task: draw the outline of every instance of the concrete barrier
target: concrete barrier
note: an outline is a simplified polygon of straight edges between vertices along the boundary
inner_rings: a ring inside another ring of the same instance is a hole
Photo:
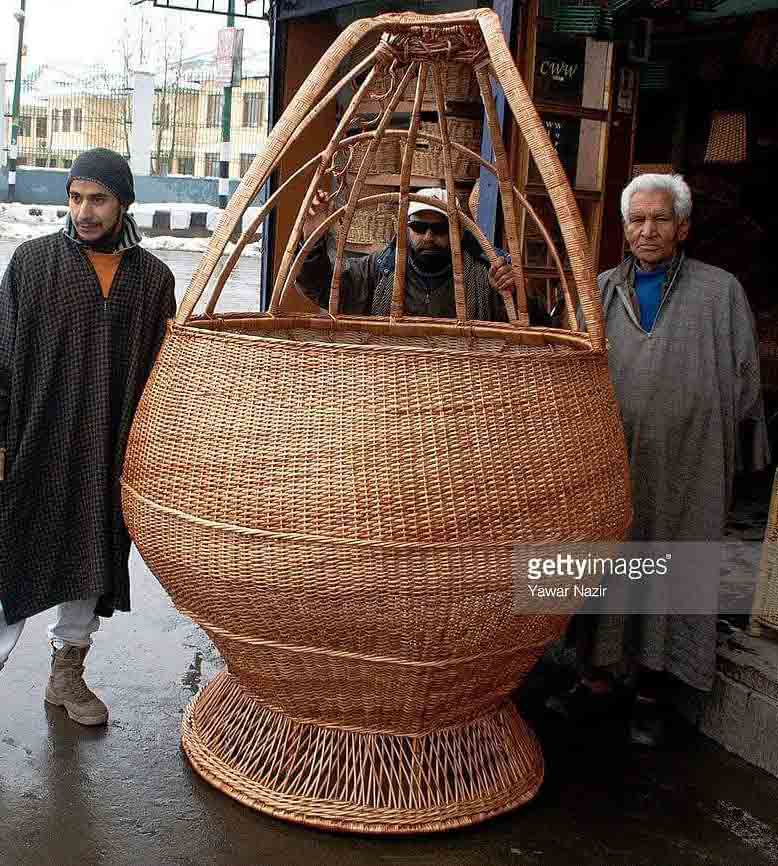
[[[218,206],[218,179],[176,175],[166,176],[135,176],[136,199],[138,203],[151,203],[155,202],[197,204]],[[54,169],[23,166],[17,171],[16,201],[27,204],[46,204],[55,205],[64,204],[66,199],[65,185],[68,174],[67,169]],[[7,200],[7,169],[0,169],[0,195],[3,201]],[[240,181],[233,178],[230,182],[230,196],[234,192]]]

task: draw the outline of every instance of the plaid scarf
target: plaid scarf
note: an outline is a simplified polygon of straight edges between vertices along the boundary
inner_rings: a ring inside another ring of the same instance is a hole
[[[70,213],[68,213],[62,232],[71,241],[81,246],[94,249],[98,252],[110,253],[118,255],[139,245],[142,240],[142,236],[133,217],[126,213],[124,214],[121,234],[115,244],[113,242],[105,246],[86,243],[78,235]]]

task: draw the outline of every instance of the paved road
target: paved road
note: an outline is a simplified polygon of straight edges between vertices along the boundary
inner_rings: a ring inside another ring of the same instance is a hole
[[[44,707],[42,694],[47,672],[46,613],[31,619],[8,666],[0,674],[0,866],[333,866],[588,866],[653,866],[657,864],[762,865],[778,862],[778,781],[731,756],[701,736],[688,732],[676,747],[654,754],[626,748],[619,723],[577,732],[537,714],[533,719],[546,751],[546,782],[537,799],[527,807],[471,830],[417,839],[384,839],[334,835],[298,827],[258,814],[225,797],[193,773],[178,747],[181,712],[192,697],[221,667],[220,659],[203,633],[176,612],[159,585],[134,553],[132,563],[134,612],[104,621],[88,661],[88,679],[111,707],[109,726],[94,731],[70,723],[59,709]]]
[[[251,310],[258,310],[259,274],[260,258],[243,256],[240,260],[226,285],[217,309],[226,311]],[[200,254],[175,251],[154,251],[154,253],[170,267],[176,278],[176,293],[179,301],[186,291],[192,274],[200,260]],[[19,245],[19,241],[0,240],[0,277],[4,271],[15,248]]]

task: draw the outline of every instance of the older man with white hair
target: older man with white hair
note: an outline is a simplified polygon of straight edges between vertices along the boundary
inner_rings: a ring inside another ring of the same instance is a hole
[[[630,255],[618,266],[598,276],[609,345],[609,365],[624,424],[630,460],[634,508],[633,541],[720,541],[730,502],[736,468],[763,469],[769,458],[760,385],[758,350],[753,319],[743,288],[733,274],[686,256],[682,248],[690,229],[692,199],[689,187],[679,175],[642,174],[623,190],[621,208]],[[716,615],[675,615],[670,612],[628,617],[602,616],[591,629],[579,620],[581,631],[586,634],[586,676],[575,690],[578,698],[613,692],[609,672],[626,665],[638,674],[631,732],[632,741],[651,746],[662,738],[661,702],[669,674],[699,690],[710,690],[715,670]]]

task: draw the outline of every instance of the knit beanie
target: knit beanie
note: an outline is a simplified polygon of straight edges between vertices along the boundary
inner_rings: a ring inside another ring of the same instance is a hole
[[[71,184],[73,180],[91,181],[100,184],[116,196],[124,207],[129,207],[135,200],[134,185],[131,171],[126,159],[117,152],[103,148],[96,148],[84,152],[78,156],[71,166],[66,184],[66,189],[69,194]]]

